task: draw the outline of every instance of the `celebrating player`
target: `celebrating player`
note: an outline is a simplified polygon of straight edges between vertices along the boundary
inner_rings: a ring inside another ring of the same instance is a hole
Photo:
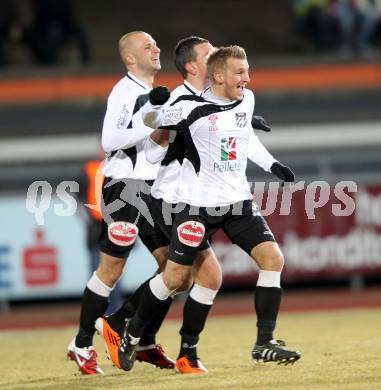
[[[255,297],[258,333],[252,355],[254,360],[273,361],[284,363],[294,362],[300,358],[299,352],[286,350],[273,337],[282,294],[280,279],[284,259],[271,231],[262,216],[253,210],[252,197],[245,173],[248,158],[255,161],[254,155],[261,152],[262,158],[261,166],[286,182],[295,180],[292,171],[275,160],[253,134],[250,120],[254,110],[254,94],[245,88],[249,80],[248,66],[245,51],[237,46],[220,48],[209,56],[207,67],[212,86],[204,92],[202,97],[181,97],[165,110],[160,128],[182,132],[185,140],[185,152],[178,182],[178,201],[185,204],[184,209],[176,214],[169,251],[169,256],[164,273],[157,275],[147,283],[138,309],[134,317],[129,321],[119,348],[122,368],[129,371],[133,366],[137,344],[146,324],[155,312],[191,275],[191,267],[198,250],[218,228],[222,228],[232,241],[248,253],[260,268]]]
[[[119,50],[120,56],[127,70],[127,75],[117,82],[109,96],[102,132],[102,147],[108,155],[104,165],[103,172],[106,178],[102,190],[103,202],[108,206],[102,208],[103,223],[100,241],[101,248],[99,266],[90,279],[84,291],[80,317],[79,332],[68,346],[68,356],[75,361],[83,374],[91,374],[104,373],[97,363],[97,355],[93,345],[94,326],[96,319],[104,314],[107,308],[109,295],[121,276],[128,256],[138,235],[157,260],[160,269],[166,262],[168,241],[158,230],[153,228],[149,222],[150,213],[147,206],[150,202],[149,194],[143,193],[156,177],[160,164],[151,164],[146,160],[144,149],[148,137],[153,130],[145,126],[139,111],[148,100],[155,104],[163,104],[170,95],[161,89],[151,91],[155,75],[160,69],[160,50],[151,36],[141,30],[125,34],[119,41]],[[173,368],[174,362],[166,357],[160,346],[154,343],[144,344],[144,339],[141,347],[146,347],[142,359],[147,359],[152,363],[167,368]]]

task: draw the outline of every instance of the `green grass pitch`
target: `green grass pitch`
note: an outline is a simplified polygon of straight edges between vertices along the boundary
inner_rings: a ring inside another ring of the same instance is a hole
[[[254,364],[251,358],[250,353],[255,337],[255,316],[217,317],[209,319],[199,345],[199,355],[210,373],[201,375],[180,375],[171,370],[159,370],[147,364],[137,362],[132,372],[125,372],[115,369],[105,357],[103,343],[98,335],[94,339],[99,355],[99,362],[106,375],[84,376],[79,374],[74,363],[65,359],[66,347],[77,329],[69,328],[42,330],[8,331],[0,332],[1,357],[0,372],[0,389],[133,389],[146,390],[179,389],[183,390],[194,389],[270,389],[280,390],[297,389],[365,389],[381,389],[381,309],[358,309],[320,312],[282,313],[279,318],[276,337],[286,340],[290,348],[297,348],[302,354],[302,358],[292,366],[279,366],[273,363]],[[178,350],[180,321],[166,321],[158,337],[170,356],[176,357]]]

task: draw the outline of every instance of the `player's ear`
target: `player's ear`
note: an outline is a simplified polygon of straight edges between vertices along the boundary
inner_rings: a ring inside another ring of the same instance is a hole
[[[131,54],[126,54],[125,57],[125,61],[128,65],[132,65],[136,63],[135,57]]]
[[[224,77],[222,72],[218,71],[216,72],[214,72],[213,75],[214,80],[219,84],[222,84],[224,81]]]
[[[188,73],[194,76],[196,75],[197,70],[195,66],[192,62],[189,62],[184,65],[184,66],[187,72]]]

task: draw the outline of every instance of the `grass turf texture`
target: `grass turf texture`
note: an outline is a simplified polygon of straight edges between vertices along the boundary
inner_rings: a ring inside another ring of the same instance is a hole
[[[255,364],[251,359],[250,353],[255,335],[255,320],[254,316],[216,317],[209,319],[200,343],[199,353],[205,366],[209,369],[209,373],[202,375],[180,375],[171,370],[159,370],[148,364],[136,362],[133,371],[127,373],[113,368],[105,356],[103,344],[99,336],[95,336],[95,345],[99,354],[99,362],[107,375],[85,376],[80,375],[74,363],[65,359],[66,347],[75,332],[75,328],[65,328],[50,330],[10,331],[0,332],[1,357],[0,372],[0,389],[7,389],[147,389],[154,390],[169,389],[309,389],[381,389],[381,309],[358,309],[332,312],[286,313],[280,316],[276,336],[285,340],[291,348],[296,347],[302,354],[302,358],[293,366],[279,366],[274,363]],[[179,342],[178,330],[181,324],[177,321],[167,321],[158,338],[170,356],[177,357]]]

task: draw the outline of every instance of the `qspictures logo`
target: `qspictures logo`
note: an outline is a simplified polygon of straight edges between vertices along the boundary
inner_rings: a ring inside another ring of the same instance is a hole
[[[237,153],[236,148],[237,141],[236,137],[225,137],[220,140],[220,163],[215,162],[213,165],[213,170],[223,172],[239,170],[240,168],[240,162],[236,161],[237,157]]]

